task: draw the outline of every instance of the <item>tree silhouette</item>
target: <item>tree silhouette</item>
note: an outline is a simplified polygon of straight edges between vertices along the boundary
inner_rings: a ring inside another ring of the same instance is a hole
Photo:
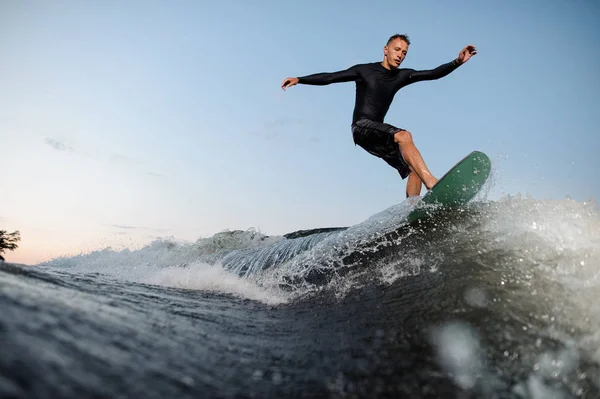
[[[2,254],[7,250],[13,251],[18,248],[17,242],[21,240],[20,232],[16,231],[9,233],[5,230],[0,230],[0,261],[4,261]]]

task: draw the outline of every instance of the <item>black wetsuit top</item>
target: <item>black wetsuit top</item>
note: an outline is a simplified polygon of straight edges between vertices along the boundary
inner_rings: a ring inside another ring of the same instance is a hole
[[[439,79],[454,71],[461,64],[454,60],[434,69],[417,71],[412,69],[402,69],[388,70],[379,62],[355,65],[345,70],[331,73],[319,73],[297,78],[300,84],[313,85],[327,85],[332,83],[356,81],[356,99],[352,123],[362,119],[367,119],[377,122],[383,122],[388,110],[397,91],[410,84],[421,81]]]

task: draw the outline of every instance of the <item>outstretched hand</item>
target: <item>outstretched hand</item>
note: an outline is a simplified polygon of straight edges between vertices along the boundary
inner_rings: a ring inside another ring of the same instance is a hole
[[[466,62],[473,56],[477,54],[477,51],[474,45],[466,45],[460,52],[458,56],[457,60],[459,64],[462,64]]]
[[[285,92],[286,88],[291,87],[297,84],[298,84],[299,79],[297,78],[287,77],[283,82],[281,87]]]

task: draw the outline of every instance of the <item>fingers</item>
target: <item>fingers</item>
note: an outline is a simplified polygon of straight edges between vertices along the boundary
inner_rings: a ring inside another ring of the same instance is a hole
[[[283,82],[281,88],[285,91],[287,87],[290,87],[295,85],[296,83],[297,85],[297,79],[295,78],[291,78],[287,77]]]
[[[477,54],[477,50],[475,46],[471,44],[469,44],[463,48],[459,54],[459,58],[461,62],[465,62],[471,58],[472,56]]]
[[[477,54],[477,50],[475,46],[471,44],[469,44],[462,49],[459,54],[458,59],[460,63],[463,63],[469,60],[472,56]]]
[[[287,78],[283,81],[282,85],[282,89],[285,91],[287,87],[291,87],[292,85],[292,80],[291,78]]]

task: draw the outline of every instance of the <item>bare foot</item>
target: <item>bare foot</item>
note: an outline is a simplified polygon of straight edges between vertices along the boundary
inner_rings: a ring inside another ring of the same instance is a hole
[[[430,190],[436,185],[439,180],[433,177],[430,179],[428,179],[427,183],[425,183],[426,188],[429,190]]]

